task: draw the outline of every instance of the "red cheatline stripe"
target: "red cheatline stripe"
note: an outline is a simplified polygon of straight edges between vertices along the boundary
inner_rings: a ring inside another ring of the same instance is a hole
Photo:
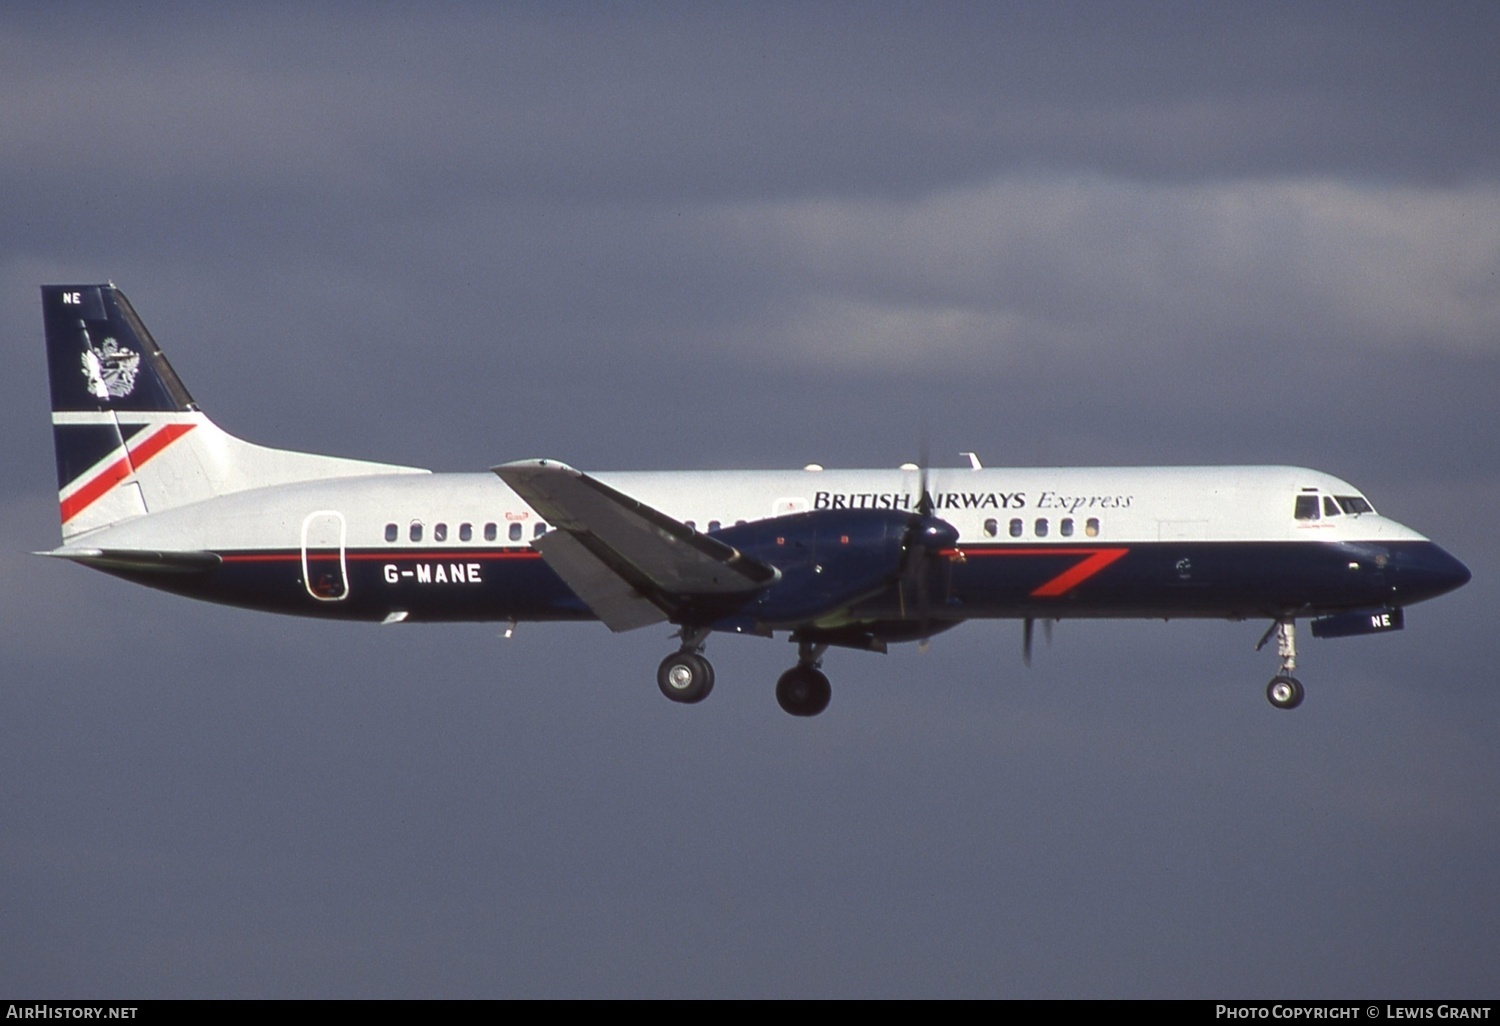
[[[1050,545],[1043,543],[1022,545],[999,545],[991,544],[971,547],[965,546],[942,550],[939,554],[943,556],[954,556],[962,552],[965,558],[1043,556],[1089,556],[1102,552],[1115,550],[1092,546],[1082,546],[1074,544],[1062,545]],[[1128,552],[1128,549],[1118,549],[1122,552]]]
[[[475,558],[488,559],[541,559],[541,552],[529,549],[472,550],[453,549],[433,550],[407,549],[405,550],[365,552],[360,553],[348,552],[346,558],[350,560],[377,561],[388,561],[392,559],[422,559],[434,561],[471,559]]]
[[[1048,581],[1031,592],[1032,597],[1055,597],[1065,593],[1101,571],[1125,555],[1129,549],[1100,549],[1078,564]]]
[[[67,498],[60,501],[61,521],[66,523],[100,498],[114,486],[131,475],[131,464],[137,469],[195,426],[190,423],[171,423],[147,437],[136,447],[129,450],[129,459],[122,457],[99,472],[82,487]]]
[[[1064,594],[1126,555],[1129,548],[1097,548],[1070,546],[1061,547],[1036,546],[1025,548],[988,548],[963,550],[967,557],[1082,556],[1086,558],[1038,587],[1029,594],[1033,597],[1056,597]]]
[[[477,550],[473,551],[455,550],[429,551],[407,549],[369,553],[346,552],[345,557],[347,561],[373,561],[424,560],[433,562],[484,559],[540,559],[540,553],[532,550]],[[300,549],[286,552],[243,553],[222,555],[221,560],[226,563],[233,562],[249,563],[260,562],[298,562],[301,558]],[[312,559],[327,558],[335,553],[333,548],[315,546],[312,553]]]

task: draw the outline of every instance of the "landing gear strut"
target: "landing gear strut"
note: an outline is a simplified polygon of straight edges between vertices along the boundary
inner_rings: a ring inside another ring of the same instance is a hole
[[[711,663],[701,654],[704,640],[709,631],[684,628],[682,634],[683,641],[680,650],[664,659],[658,668],[657,679],[659,688],[668,699],[679,703],[690,704],[702,701],[712,690],[714,682],[714,671]]]
[[[821,657],[827,646],[804,641],[799,643],[798,664],[780,677],[776,686],[776,698],[782,709],[791,715],[803,717],[815,716],[825,710],[831,699],[831,686],[826,676],[820,671]]]
[[[1273,634],[1276,638],[1278,654],[1281,662],[1280,671],[1268,684],[1266,693],[1269,702],[1278,709],[1290,710],[1300,706],[1305,696],[1304,687],[1298,679],[1292,675],[1296,668],[1295,621],[1291,618],[1279,618],[1263,637],[1257,648],[1263,647]]]

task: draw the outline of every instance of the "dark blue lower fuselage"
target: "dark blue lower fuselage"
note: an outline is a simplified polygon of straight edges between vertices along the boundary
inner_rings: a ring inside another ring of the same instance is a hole
[[[1437,545],[1428,541],[1368,542],[1211,542],[1192,541],[1105,545],[970,544],[931,562],[925,616],[936,626],[974,618],[1250,618],[1324,615],[1348,610],[1403,606],[1453,590],[1469,580],[1469,570]],[[590,620],[594,616],[535,552],[525,547],[390,548],[307,554],[297,550],[217,553],[223,562],[203,572],[107,571],[130,580],[197,599],[280,613],[340,619],[381,620],[400,612],[410,621],[501,621]],[[893,581],[889,588],[858,602],[840,618],[889,624],[892,638],[913,636],[909,624],[917,618],[910,589]],[[755,596],[749,596],[742,611],[702,625],[742,629]]]

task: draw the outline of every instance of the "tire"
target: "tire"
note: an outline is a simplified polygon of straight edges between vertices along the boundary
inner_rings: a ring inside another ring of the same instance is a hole
[[[831,699],[831,686],[826,676],[818,670],[809,667],[799,666],[785,672],[779,679],[776,686],[776,699],[783,710],[792,715],[802,717],[816,716],[826,709]]]
[[[1303,685],[1296,678],[1285,675],[1278,675],[1269,682],[1266,692],[1268,701],[1278,709],[1289,710],[1297,708],[1302,702],[1305,696]]]
[[[657,680],[661,692],[672,701],[685,704],[693,704],[701,701],[710,694],[714,681],[714,673],[711,663],[701,655],[689,652],[679,652],[666,657],[659,666]]]

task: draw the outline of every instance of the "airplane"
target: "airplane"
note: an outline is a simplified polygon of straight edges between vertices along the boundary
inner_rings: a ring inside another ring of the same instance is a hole
[[[1450,592],[1471,579],[1467,567],[1423,535],[1379,514],[1358,488],[1328,474],[1292,466],[986,469],[972,453],[967,467],[830,470],[585,473],[549,458],[505,462],[484,473],[453,473],[269,448],[227,434],[202,412],[123,293],[110,284],[42,286],[63,545],[43,553],[167,592],[256,610],[383,623],[494,620],[511,632],[522,621],[601,621],[616,633],[669,622],[680,644],[659,665],[656,683],[667,698],[688,705],[708,697],[716,678],[703,646],[712,633],[785,636],[797,646],[797,663],[776,682],[776,700],[792,716],[817,716],[832,698],[822,659],[830,647],[883,652],[894,642],[921,641],[972,619],[1019,619],[1028,664],[1034,624],[1074,618],[1202,618],[1270,620],[1258,649],[1275,637],[1280,664],[1266,691],[1273,707],[1295,709],[1306,694],[1296,671],[1296,620],[1309,619],[1314,637],[1354,636],[1403,629],[1405,606]]]

